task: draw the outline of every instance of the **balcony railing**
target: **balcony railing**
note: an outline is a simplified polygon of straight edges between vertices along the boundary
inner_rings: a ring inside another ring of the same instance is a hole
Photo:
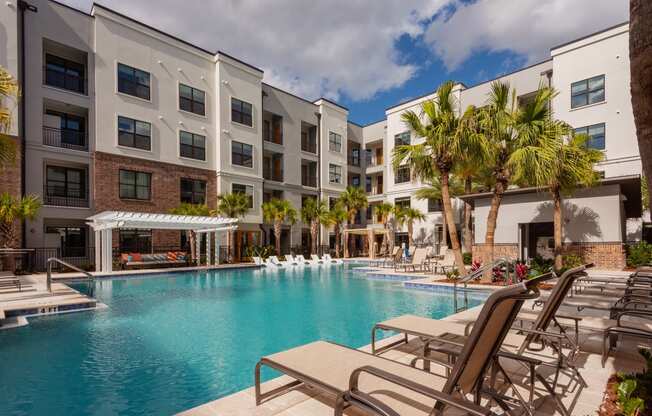
[[[87,83],[87,79],[78,75],[67,73],[49,68],[46,65],[43,69],[44,84],[50,86],[82,94],[86,94]]]
[[[45,205],[70,207],[87,208],[89,205],[88,192],[85,192],[84,195],[80,194],[70,193],[67,195],[63,195],[58,187],[48,187],[47,184],[44,188],[44,201]]]
[[[263,178],[267,180],[270,180],[278,182],[283,182],[284,178],[283,174],[283,170],[277,171],[276,172],[269,170],[263,170]]]
[[[301,150],[307,152],[316,154],[317,152],[316,140],[304,139],[302,136],[301,145]]]
[[[317,177],[315,176],[302,176],[302,184],[303,186],[312,187],[317,187]]]
[[[358,156],[349,155],[347,159],[349,167],[350,166],[360,167],[360,157]]]
[[[43,126],[43,144],[50,146],[82,151],[88,151],[88,143],[86,135],[86,132],[67,129],[59,129]]]

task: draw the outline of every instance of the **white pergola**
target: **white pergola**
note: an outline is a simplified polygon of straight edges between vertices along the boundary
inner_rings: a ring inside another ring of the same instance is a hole
[[[215,241],[215,248],[213,257],[207,256],[206,265],[219,265],[219,233],[237,229],[237,219],[233,218],[147,213],[114,211],[105,211],[87,218],[87,224],[95,231],[95,249],[96,271],[111,272],[113,267],[112,256],[112,230],[129,228],[171,230],[191,230],[198,234],[206,233],[206,253],[210,253],[211,247],[211,238]],[[200,253],[200,244],[201,238],[196,238],[196,252]]]

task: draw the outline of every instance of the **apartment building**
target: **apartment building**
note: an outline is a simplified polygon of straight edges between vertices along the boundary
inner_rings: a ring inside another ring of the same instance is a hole
[[[90,257],[94,243],[85,220],[92,214],[108,210],[164,213],[184,202],[205,204],[214,209],[218,195],[238,191],[250,196],[250,210],[240,223],[234,243],[237,257],[243,256],[245,247],[274,242],[273,228],[263,221],[261,204],[273,198],[286,199],[299,210],[307,197],[320,197],[331,205],[347,185],[364,187],[371,207],[356,218],[356,227],[378,223],[372,207],[382,201],[419,208],[428,218],[415,226],[414,239],[419,244],[444,244],[446,239],[439,200],[417,200],[415,190],[424,187],[407,167],[392,169],[391,156],[394,145],[419,142],[401,121],[401,114],[434,97],[434,93],[387,108],[384,119],[363,127],[348,120],[348,109],[327,99],[307,100],[263,82],[264,71],[225,53],[205,50],[96,3],[88,14],[50,0],[34,0],[29,3],[8,1],[0,14],[0,25],[7,35],[0,47],[0,63],[21,81],[24,92],[12,133],[24,148],[19,166],[0,181],[1,188],[40,196],[45,204],[37,219],[26,223],[24,246],[57,249],[61,257]],[[596,168],[604,173],[606,183],[575,205],[580,213],[596,204],[595,195],[607,194],[609,210],[591,214],[601,232],[588,232],[585,225],[567,237],[571,243],[593,244],[590,249],[604,254],[599,245],[608,246],[607,256],[622,249],[623,242],[640,239],[648,222],[636,206],[637,175],[641,172],[629,94],[628,27],[627,23],[552,49],[550,59],[501,77],[515,87],[520,100],[527,100],[541,84],[554,86],[559,93],[552,104],[556,116],[591,136],[591,145],[605,151],[605,160]],[[499,245],[505,253],[515,256],[532,255],[549,232],[551,213],[540,207],[548,198],[540,192],[522,192],[506,196],[497,231]],[[185,245],[185,234],[177,231],[123,230],[112,236],[116,250],[141,251]],[[474,205],[474,252],[482,254],[488,195],[474,195],[464,199]],[[456,84],[455,95],[461,109],[469,105],[483,106],[491,82],[470,86]],[[283,250],[308,245],[308,225],[299,223],[282,227]],[[334,244],[330,231],[322,228],[320,244]],[[397,230],[397,242],[407,241],[406,228]],[[457,200],[455,214],[458,221],[465,201]],[[533,198],[534,202],[527,210],[518,198]],[[601,224],[616,221],[615,228]],[[355,244],[362,249],[362,239]]]

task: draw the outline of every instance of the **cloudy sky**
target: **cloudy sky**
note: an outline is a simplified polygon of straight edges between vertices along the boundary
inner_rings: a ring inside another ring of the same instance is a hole
[[[277,0],[273,1],[251,0],[100,0],[99,3],[210,50],[222,50],[263,69],[266,82],[310,99],[322,96],[336,100],[349,108],[351,121],[365,124],[382,118],[386,107],[433,90],[442,80],[453,79],[471,85],[547,58],[550,47],[628,20],[628,0]],[[90,10],[92,0],[62,0],[68,4],[86,11]]]

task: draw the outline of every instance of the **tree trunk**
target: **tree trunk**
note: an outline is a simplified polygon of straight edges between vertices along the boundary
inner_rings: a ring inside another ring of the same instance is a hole
[[[318,237],[318,232],[319,222],[315,221],[311,221],[311,246],[309,255],[310,254],[316,254],[318,250],[317,251]]]
[[[192,260],[197,264],[198,264],[198,254],[196,248],[196,235],[192,230],[188,231],[188,237],[190,244],[190,251]]]
[[[385,231],[383,234],[383,239],[381,245],[380,253],[383,254],[386,252],[387,248],[388,240],[387,236],[388,232],[387,222],[385,221],[383,221],[383,227]]]
[[[648,0],[630,0],[629,56],[630,60],[631,81],[630,83],[633,111],[637,134],[638,144],[643,170],[648,186],[648,190],[652,193],[652,79],[650,75],[652,71],[652,23],[652,2]]]
[[[499,179],[496,183],[491,202],[490,210],[487,217],[487,225],[485,241],[485,258],[482,260],[489,263],[494,261],[494,245],[495,231],[497,223],[497,218],[499,209],[506,186],[506,182]]]
[[[344,257],[346,258],[350,257],[349,247],[350,241],[350,233],[346,232],[350,229],[350,220],[349,222],[345,222],[344,227],[345,231],[344,252]]]
[[[281,222],[277,221],[274,223],[275,243],[276,255],[281,257]]]
[[[340,256],[341,243],[340,228],[340,224],[336,224],[335,227],[334,231],[335,235],[335,256],[339,258]]]
[[[441,172],[441,189],[446,222],[448,227],[449,234],[457,268],[461,275],[465,275],[465,268],[462,253],[457,234],[456,223],[455,225],[449,189],[449,172]]]
[[[473,235],[472,234],[472,208],[469,202],[464,202],[464,226],[463,230],[464,234],[464,251],[469,253],[472,252]],[[470,177],[466,177],[465,180],[465,194],[470,194],[472,191],[472,181]]]
[[[553,219],[554,223],[554,265],[555,271],[559,271],[563,267],[562,250],[562,229],[563,223],[561,197],[560,190],[557,188],[552,190],[552,193],[554,205]]]
[[[413,247],[413,222],[412,220],[408,220],[407,224],[408,236],[408,243],[409,247]]]
[[[232,234],[232,230],[228,230],[227,233],[227,255],[226,262],[229,263],[231,262],[231,254]],[[219,252],[218,255],[219,257]]]

